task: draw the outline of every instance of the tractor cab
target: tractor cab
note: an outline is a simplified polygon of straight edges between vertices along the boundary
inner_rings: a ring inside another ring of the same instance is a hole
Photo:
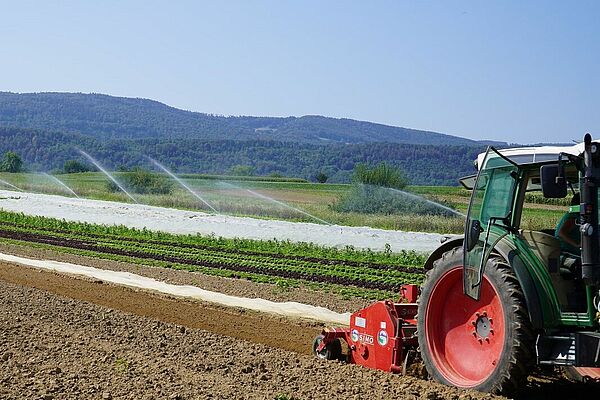
[[[581,279],[580,180],[578,157],[583,151],[582,144],[570,147],[547,147],[512,149],[499,151],[491,147],[478,157],[479,174],[461,180],[462,185],[473,191],[467,218],[464,242],[464,292],[475,300],[479,299],[481,275],[487,260],[503,239],[520,246],[522,252],[533,263],[537,262],[545,267],[556,293],[560,312],[585,312],[587,307],[586,298]],[[547,208],[527,208],[531,202],[541,204]],[[559,157],[564,158],[559,167],[557,163]],[[556,184],[560,172],[561,182]]]

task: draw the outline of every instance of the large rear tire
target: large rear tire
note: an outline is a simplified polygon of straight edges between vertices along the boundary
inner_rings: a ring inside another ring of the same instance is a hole
[[[534,361],[534,336],[520,285],[511,268],[500,257],[489,257],[482,282],[480,301],[474,301],[463,293],[463,248],[456,248],[445,253],[434,264],[434,268],[428,272],[419,301],[418,324],[418,338],[422,359],[429,374],[435,380],[448,385],[488,392],[509,395],[513,393],[523,384]]]

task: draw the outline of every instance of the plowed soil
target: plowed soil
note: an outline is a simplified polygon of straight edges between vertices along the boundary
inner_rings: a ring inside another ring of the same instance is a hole
[[[336,397],[347,399],[494,399],[500,397],[447,387],[432,382],[370,370],[356,366],[318,360],[308,355],[313,336],[321,327],[311,322],[290,320],[161,296],[156,294],[9,264],[0,264],[0,398],[5,399],[253,399],[322,399]],[[536,379],[523,393],[523,398],[594,398],[589,388],[560,380]]]
[[[283,321],[267,316],[211,307],[201,303],[177,300],[98,282],[82,280],[19,266],[0,264],[0,383],[0,399],[31,399],[154,399],[159,398],[182,399],[273,399],[278,398],[323,399],[335,396],[353,399],[371,398],[436,399],[478,399],[495,398],[491,395],[463,391],[407,377],[403,377],[334,362],[320,361],[306,354],[317,327],[300,321]]]

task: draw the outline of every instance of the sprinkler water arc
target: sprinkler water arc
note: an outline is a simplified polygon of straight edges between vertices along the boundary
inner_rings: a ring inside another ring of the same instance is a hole
[[[254,191],[250,189],[245,189],[236,185],[226,182],[220,182],[220,184],[239,190],[244,190],[254,196],[273,203],[292,210],[309,217],[323,224],[331,226],[332,224],[329,222],[315,216],[307,212],[297,208],[278,200],[274,199],[270,197]]]
[[[0,184],[2,184],[11,188],[15,189],[19,191],[23,191],[24,190],[4,180],[0,179]]]
[[[219,212],[199,194],[191,188],[184,182],[173,173],[164,166],[157,161],[150,157],[146,156],[149,161],[152,162],[155,166],[159,168],[172,178],[179,184],[195,197],[212,210],[215,214],[219,214]]]
[[[453,214],[458,217],[466,217],[466,215],[458,211],[446,206],[436,202],[427,199],[421,196],[410,193],[402,190],[391,188],[385,188],[391,191],[408,197],[417,200],[422,201],[444,210]]]
[[[75,191],[68,186],[62,181],[53,175],[49,174],[45,172],[42,172],[42,174],[60,185],[77,198],[80,198]]]
[[[105,169],[90,155],[81,149],[76,149],[83,155],[103,173],[124,193],[131,199],[134,203],[139,204],[139,203],[111,174]]]

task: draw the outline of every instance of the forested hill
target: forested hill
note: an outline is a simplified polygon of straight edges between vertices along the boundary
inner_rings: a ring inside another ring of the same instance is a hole
[[[154,138],[171,140],[178,138],[205,140],[245,140],[268,139],[282,141],[319,144],[336,143],[368,143],[381,142],[409,144],[461,145],[481,146],[476,141],[449,135],[348,119],[339,119],[320,116],[288,117],[284,118],[231,116],[227,117],[181,110],[155,101],[145,99],[116,97],[98,94],[60,93],[31,93],[21,94],[0,92],[0,126],[38,129],[57,132],[82,134],[101,139],[145,139]]]
[[[364,143],[346,144],[334,143],[322,145],[271,140],[208,140],[189,138],[174,139],[156,138],[134,139],[100,139],[87,135],[15,128],[0,127],[0,155],[9,150],[21,155],[27,169],[45,171],[62,168],[66,160],[74,159],[87,161],[77,152],[78,148],[87,151],[110,169],[139,166],[151,168],[145,156],[153,157],[178,172],[228,173],[232,167],[240,165],[252,167],[257,175],[279,174],[313,180],[319,172],[323,172],[330,178],[328,182],[349,182],[354,165],[359,162],[377,163],[384,161],[403,167],[412,184],[443,185],[456,185],[458,178],[475,172],[473,161],[478,153],[485,150],[484,146],[417,145],[394,143]]]

